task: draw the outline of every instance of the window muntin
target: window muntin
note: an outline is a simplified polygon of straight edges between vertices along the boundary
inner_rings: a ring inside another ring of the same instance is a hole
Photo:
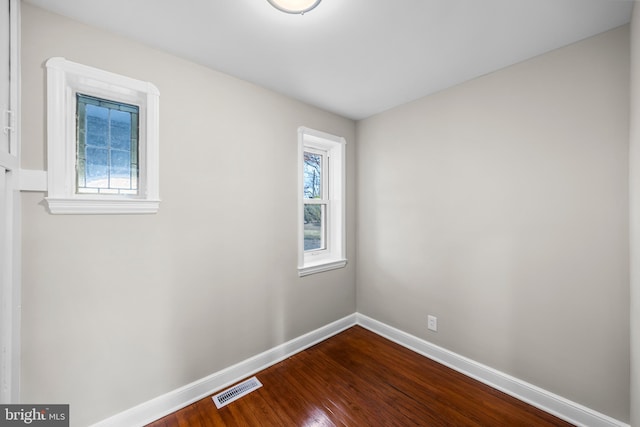
[[[85,95],[77,93],[76,98],[77,135],[76,168],[76,193],[119,194],[137,195],[138,191],[138,164],[139,106],[132,105]]]

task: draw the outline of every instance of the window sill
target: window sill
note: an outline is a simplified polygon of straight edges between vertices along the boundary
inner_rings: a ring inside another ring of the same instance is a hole
[[[46,200],[49,210],[53,214],[155,214],[159,209],[160,200],[122,199],[107,198],[103,199],[90,199],[86,198],[78,199],[71,199],[53,198],[47,197]]]
[[[300,277],[341,268],[345,267],[347,263],[347,259],[340,259],[342,260],[329,261],[325,261],[313,264],[307,264],[304,266],[298,268],[298,273]]]

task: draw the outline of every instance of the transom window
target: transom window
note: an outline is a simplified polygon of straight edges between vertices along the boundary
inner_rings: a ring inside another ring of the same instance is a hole
[[[76,189],[77,193],[126,194],[138,194],[138,127],[139,107],[98,98],[77,93],[77,114],[77,136]]]

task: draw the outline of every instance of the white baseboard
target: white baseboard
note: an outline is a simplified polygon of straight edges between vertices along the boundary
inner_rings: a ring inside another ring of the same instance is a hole
[[[207,377],[187,385],[96,423],[93,427],[143,426],[176,411],[229,386],[244,378],[252,375],[289,357],[338,333],[356,324],[356,314],[352,314],[318,329],[294,339],[223,370],[217,372]]]
[[[630,427],[629,425],[535,386],[409,334],[359,313],[355,313],[341,319],[211,375],[96,423],[91,427],[143,426],[189,405],[283,360],[348,328],[356,324],[416,352],[501,391],[578,426],[591,427]]]
[[[578,426],[591,427],[630,427],[629,425],[521,380],[433,344],[361,314],[356,313],[356,320],[357,324],[377,334],[466,375],[551,414]]]

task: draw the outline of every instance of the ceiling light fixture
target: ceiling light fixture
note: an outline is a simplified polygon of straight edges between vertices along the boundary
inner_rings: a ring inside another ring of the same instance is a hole
[[[279,10],[286,13],[295,14],[303,14],[315,8],[319,4],[321,0],[267,0],[270,4]]]

